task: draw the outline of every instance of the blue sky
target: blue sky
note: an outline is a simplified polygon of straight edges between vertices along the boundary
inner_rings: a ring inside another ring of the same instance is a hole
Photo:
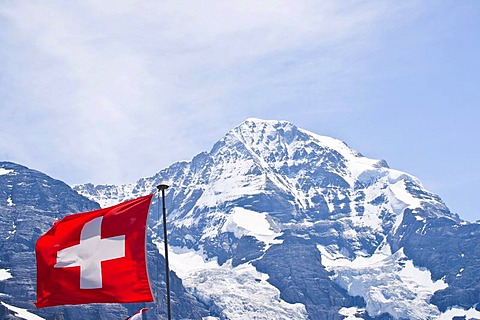
[[[207,150],[229,130],[249,117],[286,120],[313,132],[338,138],[368,157],[385,159],[391,167],[417,176],[430,191],[439,194],[453,212],[470,221],[480,219],[477,202],[480,179],[480,110],[480,1],[330,1],[203,1],[41,1],[1,1],[0,6],[0,159],[13,161],[42,171],[68,183],[127,183],[152,174],[179,160],[188,160],[201,151]]]

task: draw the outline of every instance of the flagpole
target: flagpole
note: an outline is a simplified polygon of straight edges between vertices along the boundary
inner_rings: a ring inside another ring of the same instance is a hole
[[[165,276],[166,282],[167,304],[167,310],[168,320],[171,320],[171,316],[170,287],[169,270],[168,249],[167,230],[166,221],[166,217],[165,194],[165,190],[169,188],[169,186],[165,184],[161,184],[157,186],[157,190],[161,191],[162,196],[162,200],[163,206],[162,205],[163,213],[163,225],[164,237],[165,259]]]

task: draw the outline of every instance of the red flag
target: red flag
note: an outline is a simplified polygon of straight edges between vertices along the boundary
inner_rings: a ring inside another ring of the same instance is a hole
[[[124,320],[141,320],[142,318],[142,313],[143,313],[149,310],[151,308],[143,308],[136,313],[130,317],[128,317]]]
[[[36,246],[37,270],[37,308],[69,304],[147,302],[153,301],[147,273],[145,251],[146,223],[150,202],[153,195],[148,195],[119,204],[115,206],[94,211],[70,215],[55,223],[47,233],[38,239]]]

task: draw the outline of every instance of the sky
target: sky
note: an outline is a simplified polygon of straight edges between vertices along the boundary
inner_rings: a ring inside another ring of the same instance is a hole
[[[248,118],[286,120],[315,133],[338,138],[367,157],[386,160],[390,167],[407,172],[419,178],[427,189],[439,195],[453,212],[470,221],[480,220],[478,195],[480,180],[480,2],[475,0],[339,1],[335,0],[249,1],[99,1],[42,1],[0,0],[0,160],[11,161],[36,169],[72,185],[89,182],[100,184],[131,183],[142,177],[150,176],[178,161],[191,159],[200,152],[207,151],[230,130]]]

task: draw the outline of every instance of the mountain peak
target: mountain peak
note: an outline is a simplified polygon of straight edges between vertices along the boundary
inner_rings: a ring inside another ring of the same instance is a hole
[[[445,283],[435,281],[447,275],[448,285],[459,283],[454,292],[463,292],[464,284],[460,282],[460,262],[446,271],[439,267],[437,241],[430,241],[430,232],[441,238],[444,234],[440,226],[453,232],[463,226],[460,220],[448,210],[439,197],[425,190],[418,179],[406,173],[389,168],[384,160],[369,159],[337,139],[319,135],[299,128],[290,122],[249,118],[230,131],[208,152],[201,153],[190,161],[175,164],[151,177],[142,179],[131,185],[113,186],[77,187],[78,191],[94,199],[122,200],[152,192],[158,183],[167,182],[173,186],[166,195],[169,211],[170,245],[178,249],[178,258],[195,255],[195,270],[191,269],[191,260],[185,260],[183,279],[195,288],[199,295],[215,301],[229,315],[230,305],[238,306],[238,299],[251,294],[237,293],[249,289],[250,285],[233,287],[229,284],[250,283],[242,280],[219,284],[217,279],[244,277],[246,269],[252,270],[252,283],[258,283],[263,289],[274,285],[281,293],[280,298],[289,303],[304,302],[305,310],[298,310],[288,305],[275,306],[286,317],[265,317],[292,319],[291,314],[300,314],[299,319],[305,318],[305,311],[313,319],[325,319],[317,316],[320,310],[329,310],[331,318],[336,318],[342,307],[358,306],[372,316],[389,313],[395,318],[408,318],[407,310],[421,310],[421,314],[441,314],[429,301],[435,290],[445,287]],[[438,306],[453,305],[448,293],[437,294]],[[409,273],[418,273],[429,280],[427,287],[412,280]],[[375,287],[387,288],[392,293],[391,300],[376,294]],[[229,287],[229,294],[215,295],[210,288]],[[427,267],[432,270],[432,276],[416,267]],[[332,301],[326,308],[318,308],[325,301]],[[387,277],[379,276],[378,265],[382,273],[394,275]],[[317,290],[319,286],[329,288],[321,292]],[[459,255],[453,248],[450,257]],[[467,257],[469,253],[462,251],[460,257]],[[359,297],[365,299],[360,302],[351,297]],[[412,285],[403,289],[401,283]],[[323,296],[324,292],[330,292],[331,296]],[[414,250],[425,247],[432,250]]]
[[[275,135],[280,135],[285,136],[292,132],[296,132],[298,129],[295,125],[287,121],[271,120],[264,120],[256,118],[249,118],[234,128],[228,133],[234,133],[241,137],[252,139],[263,137],[271,138]]]
[[[278,173],[288,167],[303,165],[309,167],[312,172],[320,167],[326,171],[338,175],[352,187],[364,172],[383,168],[388,169],[388,165],[385,160],[368,159],[342,141],[331,137],[319,135],[300,128],[287,121],[269,120],[250,118],[231,130],[211,152],[218,150],[224,144],[230,154],[233,149],[241,148],[244,153],[251,154],[261,166],[269,168]]]
[[[240,126],[244,125],[259,124],[272,124],[270,125],[284,124],[294,126],[291,122],[283,120],[276,120],[272,119],[270,120],[266,119],[262,119],[253,117],[249,117],[251,118],[248,118],[239,125]]]
[[[291,122],[278,120],[266,120],[255,118],[249,118],[230,131],[227,135],[232,134],[236,135],[242,142],[250,144],[259,144],[262,142],[268,145],[280,142],[283,146],[302,141],[305,143],[312,143],[317,144],[323,148],[335,151],[342,155],[344,158],[363,157],[363,155],[349,147],[345,142],[331,137],[319,135],[304,129],[299,128]],[[383,166],[387,165],[383,160]]]

